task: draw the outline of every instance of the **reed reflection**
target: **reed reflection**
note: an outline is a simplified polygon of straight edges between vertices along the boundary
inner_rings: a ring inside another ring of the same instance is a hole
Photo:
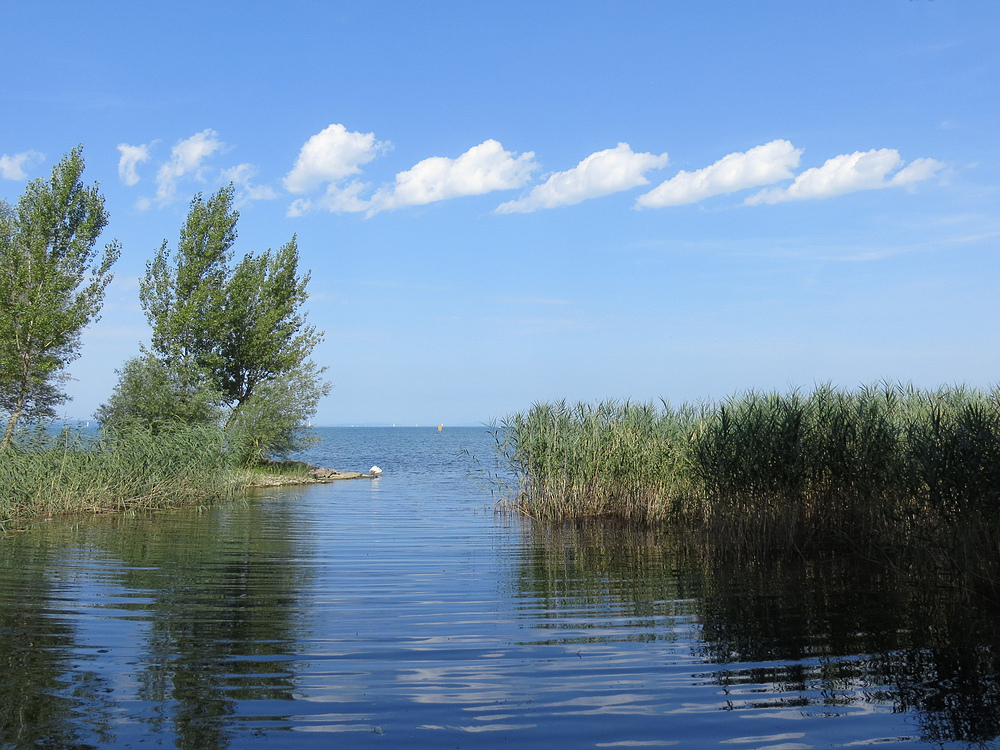
[[[926,567],[917,560],[896,559],[892,566],[853,556],[822,555],[758,559],[720,555],[662,530],[629,528],[615,523],[587,522],[561,525],[528,524],[518,574],[519,596],[550,612],[553,628],[586,629],[585,619],[601,629],[601,639],[668,640],[688,621],[697,633],[696,656],[717,668],[709,673],[730,709],[791,708],[814,717],[879,706],[914,714],[923,741],[986,744],[1000,737],[1000,625],[996,605],[971,593],[960,578],[950,578],[937,567]],[[606,626],[615,617],[613,631]]]

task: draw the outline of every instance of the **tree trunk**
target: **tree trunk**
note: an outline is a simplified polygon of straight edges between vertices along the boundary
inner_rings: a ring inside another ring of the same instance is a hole
[[[2,441],[0,441],[0,453],[6,451],[12,443],[14,430],[23,410],[23,396],[19,400],[8,421]]]

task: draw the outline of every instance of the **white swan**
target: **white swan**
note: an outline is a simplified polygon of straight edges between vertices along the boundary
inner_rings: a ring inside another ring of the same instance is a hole
[[[373,465],[369,471],[370,475],[374,477],[379,477],[382,473],[382,469],[376,465]]]

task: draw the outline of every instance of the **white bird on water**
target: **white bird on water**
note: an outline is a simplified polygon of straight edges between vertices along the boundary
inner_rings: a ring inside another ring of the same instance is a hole
[[[374,477],[379,477],[382,473],[382,469],[376,465],[373,465],[369,471],[370,475]]]

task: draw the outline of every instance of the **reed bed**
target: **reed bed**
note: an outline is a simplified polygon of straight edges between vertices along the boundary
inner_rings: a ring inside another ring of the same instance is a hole
[[[206,504],[222,499],[234,498],[240,490],[227,453],[221,430],[213,427],[179,426],[155,434],[143,428],[122,429],[99,438],[68,429],[56,434],[40,429],[21,434],[14,447],[0,455],[0,528],[28,519],[67,513],[131,511]]]
[[[542,403],[500,421],[496,429],[498,455],[517,479],[504,507],[533,517],[552,520],[591,517],[613,517],[646,523],[667,521],[702,532],[728,545],[757,550],[797,548],[809,544],[885,544],[918,540],[932,548],[976,537],[969,554],[998,553],[996,529],[1000,528],[1000,392],[951,387],[928,391],[901,384],[884,383],[849,391],[823,385],[810,392],[742,393],[719,403],[672,406],[611,401],[594,404]]]
[[[517,413],[502,421],[495,432],[501,464],[509,468],[517,479],[511,507],[536,518],[552,519],[611,516],[632,520],[649,520],[671,504],[689,482],[691,472],[685,444],[699,417],[693,410],[658,410],[654,405],[611,401],[593,404],[559,402],[537,404],[525,413]]]

